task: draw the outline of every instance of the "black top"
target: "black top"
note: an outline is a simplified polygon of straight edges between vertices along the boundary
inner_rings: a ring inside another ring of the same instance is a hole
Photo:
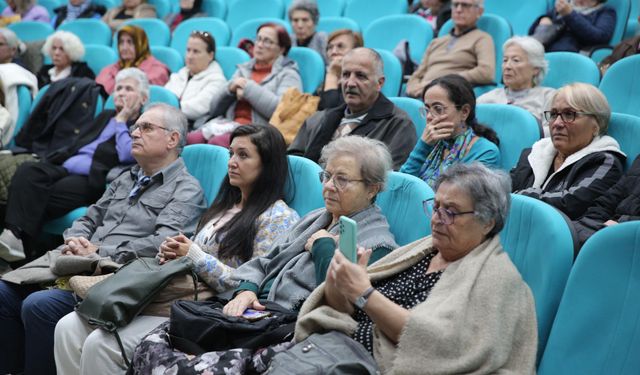
[[[95,75],[94,73],[85,62],[73,62],[71,66],[71,72],[69,77],[71,77],[95,79]],[[48,65],[43,65],[36,75],[38,80],[38,87],[40,88],[51,83],[51,80],[48,72],[53,66],[53,64],[46,64]]]
[[[437,283],[444,270],[442,270],[426,274],[432,258],[438,253],[435,250],[420,261],[409,268],[395,275],[383,280],[377,281],[371,284],[376,290],[395,303],[406,309],[410,309],[425,301],[434,285]],[[352,338],[362,344],[367,350],[373,354],[372,338],[373,322],[365,312],[356,308],[353,318],[358,322],[358,326]]]

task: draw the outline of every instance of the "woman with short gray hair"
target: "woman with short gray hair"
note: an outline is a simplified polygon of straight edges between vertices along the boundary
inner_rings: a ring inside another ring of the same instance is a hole
[[[85,50],[82,41],[73,33],[66,31],[57,31],[47,38],[42,48],[42,53],[46,56],[50,57],[52,64],[46,64],[41,67],[37,74],[39,88],[62,79],[69,77],[83,77],[95,79],[95,74],[89,67],[86,62],[81,61],[85,54]]]
[[[542,113],[549,105],[552,97],[556,90],[552,88],[540,86],[548,70],[548,63],[545,58],[543,45],[534,38],[526,36],[514,36],[506,41],[503,46],[502,79],[504,86],[490,91],[480,96],[477,101],[478,104],[491,103],[516,105],[528,111],[537,119],[538,123],[542,123]]]
[[[291,34],[292,46],[307,47],[317,51],[322,57],[326,65],[327,62],[326,50],[327,42],[327,34],[324,32],[318,32],[316,29],[320,16],[316,0],[294,0],[291,4],[288,10],[288,16],[293,29],[293,34]]]
[[[300,311],[294,341],[299,343],[310,335],[335,330],[346,334],[352,345],[360,344],[372,354],[381,373],[405,374],[505,373],[531,374],[535,372],[537,345],[537,331],[534,300],[528,287],[502,247],[498,233],[504,226],[510,203],[509,178],[504,172],[492,170],[478,162],[470,164],[457,164],[444,171],[437,180],[435,198],[424,202],[425,214],[431,217],[431,235],[395,250],[371,266],[365,267],[371,251],[361,249],[358,262],[351,262],[339,252],[335,252],[324,283],[307,298]],[[279,358],[277,354],[271,363],[274,373],[278,373]]]

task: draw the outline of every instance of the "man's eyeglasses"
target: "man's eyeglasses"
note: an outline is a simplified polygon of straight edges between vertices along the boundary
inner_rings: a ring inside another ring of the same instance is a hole
[[[582,112],[570,110],[557,111],[553,110],[551,111],[544,111],[543,113],[545,120],[549,122],[553,122],[560,116],[562,120],[567,123],[571,123],[574,122],[578,115],[595,115],[594,113]]]
[[[350,179],[342,175],[333,175],[330,173],[322,170],[319,174],[320,183],[324,184],[331,180],[332,180],[334,185],[338,190],[342,190],[346,188],[349,183],[356,182],[364,182],[364,179]]]
[[[437,214],[438,218],[443,224],[448,225],[452,225],[454,222],[456,216],[464,215],[469,214],[475,214],[475,211],[455,212],[445,208],[441,207],[436,207],[433,199],[428,199],[423,202],[423,208],[425,212],[428,216],[433,216],[433,214]]]
[[[278,43],[268,38],[265,38],[258,36],[255,41],[256,44],[261,44],[266,47],[269,48],[277,44]]]
[[[169,132],[172,131],[171,129],[150,123],[144,122],[140,123],[137,123],[129,127],[129,133],[132,134],[135,130],[140,129],[140,132],[144,134],[148,134],[152,132],[157,128],[164,130]]]
[[[472,8],[472,7],[476,7],[478,6],[475,2],[473,3],[454,2],[453,2],[452,1],[451,8],[454,9],[460,7],[464,10],[468,10]]]

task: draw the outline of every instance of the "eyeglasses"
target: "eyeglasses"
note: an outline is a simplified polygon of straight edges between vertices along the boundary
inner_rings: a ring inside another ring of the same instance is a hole
[[[135,130],[140,129],[140,132],[144,134],[148,134],[152,132],[157,128],[167,131],[171,131],[171,129],[150,123],[144,122],[140,123],[137,123],[129,127],[129,133],[132,134]]]
[[[333,175],[330,173],[322,170],[319,174],[320,183],[325,184],[332,179],[334,185],[336,189],[341,190],[345,189],[349,183],[356,182],[364,182],[364,179],[350,179],[342,175]]]
[[[423,202],[423,207],[424,211],[428,216],[430,215],[437,214],[438,218],[443,224],[448,225],[452,225],[454,222],[456,216],[470,214],[475,214],[475,211],[456,212],[440,207],[436,207],[433,199],[428,199]]]
[[[555,110],[550,111],[544,111],[543,113],[545,120],[551,123],[555,121],[559,115],[563,122],[569,123],[573,123],[578,115],[595,115],[594,113],[582,112],[570,110],[564,110],[559,112]]]
[[[435,115],[437,116],[441,116],[445,114],[447,109],[450,107],[438,104],[436,104],[432,106],[425,106],[420,108],[419,111],[421,117],[425,119],[426,119],[428,113],[431,112]],[[453,106],[458,109],[461,106]]]
[[[477,4],[473,3],[472,3],[453,2],[452,1],[451,8],[454,9],[458,7],[458,6],[462,8],[464,10],[468,10],[473,7],[477,7]]]
[[[269,48],[277,44],[278,43],[268,38],[264,38],[259,36],[257,38],[256,36],[255,44],[261,44],[266,47]]]

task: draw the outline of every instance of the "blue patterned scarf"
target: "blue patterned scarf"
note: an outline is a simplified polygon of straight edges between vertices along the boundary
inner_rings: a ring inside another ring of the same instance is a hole
[[[441,172],[445,170],[450,166],[457,163],[467,154],[469,147],[475,136],[476,135],[470,127],[465,131],[453,139],[439,141],[426,158],[420,170],[419,175],[432,189]]]

